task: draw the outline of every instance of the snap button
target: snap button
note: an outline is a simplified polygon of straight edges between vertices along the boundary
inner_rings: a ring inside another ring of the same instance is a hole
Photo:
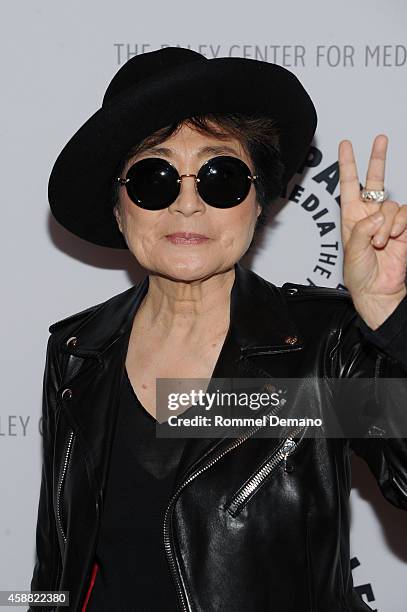
[[[287,336],[284,341],[288,344],[294,344],[298,341],[298,337],[296,336]]]
[[[65,388],[62,392],[61,396],[63,400],[64,399],[71,399],[73,394],[71,389],[69,388]]]
[[[66,341],[66,345],[71,347],[72,348],[76,346],[77,342],[77,337],[71,337]]]

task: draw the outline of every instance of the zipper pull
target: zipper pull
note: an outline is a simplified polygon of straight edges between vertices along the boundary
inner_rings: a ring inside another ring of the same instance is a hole
[[[293,451],[296,446],[296,444],[293,440],[289,439],[287,439],[282,449],[283,453],[283,466],[284,472],[289,473],[293,471],[294,470],[294,466],[290,464],[287,464],[287,458],[289,454]]]

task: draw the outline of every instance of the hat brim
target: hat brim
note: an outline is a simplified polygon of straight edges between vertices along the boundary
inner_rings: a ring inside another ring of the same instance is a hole
[[[312,100],[295,75],[279,65],[236,57],[224,57],[203,61],[193,61],[168,70],[165,75],[153,76],[124,91],[92,115],[63,148],[52,169],[48,186],[48,197],[52,213],[58,222],[76,235],[94,244],[120,249],[128,248],[114,217],[110,197],[116,166],[131,147],[160,128],[195,114],[231,112],[250,113],[261,113],[275,118],[280,134],[280,143],[282,158],[285,165],[284,183],[288,182],[304,160],[316,129],[317,115]]]

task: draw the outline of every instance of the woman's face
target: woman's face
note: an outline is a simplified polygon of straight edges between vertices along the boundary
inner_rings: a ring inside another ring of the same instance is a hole
[[[124,187],[120,188],[119,203],[119,210],[115,212],[116,220],[130,250],[138,261],[145,269],[176,280],[195,280],[228,270],[244,255],[251,243],[256,221],[261,209],[255,198],[255,188],[252,182],[248,196],[237,206],[227,209],[219,209],[206,204],[197,193],[194,177],[183,177],[179,196],[168,208],[156,211],[145,210],[133,203]],[[183,124],[178,132],[161,144],[137,154],[127,164],[121,176],[125,176],[128,169],[134,162],[147,157],[156,156],[164,158],[173,164],[180,174],[197,174],[199,169],[205,161],[217,155],[231,155],[242,159],[254,174],[253,164],[244,151],[238,140],[232,137],[226,141],[202,134],[187,125]],[[191,232],[207,236],[208,240],[195,244],[174,244],[166,236],[177,232]],[[200,153],[201,148],[209,146],[222,147],[217,151]],[[171,155],[153,151],[162,147],[170,149]]]

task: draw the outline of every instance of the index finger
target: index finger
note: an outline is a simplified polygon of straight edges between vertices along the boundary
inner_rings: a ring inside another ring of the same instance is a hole
[[[354,153],[352,144],[350,140],[342,140],[339,145],[338,157],[340,177],[340,193],[341,205],[342,205],[360,198],[360,186]]]

